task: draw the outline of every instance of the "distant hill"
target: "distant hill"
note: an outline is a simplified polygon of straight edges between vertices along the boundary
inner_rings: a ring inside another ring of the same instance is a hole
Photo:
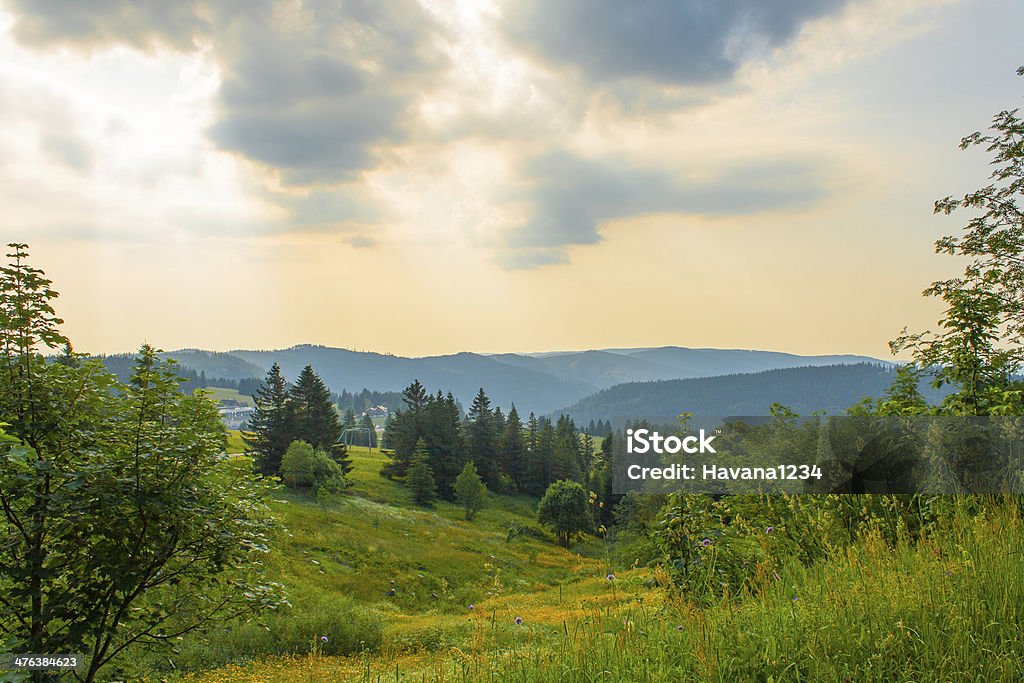
[[[681,379],[732,374],[754,373],[774,369],[814,366],[845,365],[860,363],[882,363],[888,367],[893,364],[869,357],[857,355],[826,355],[804,356],[780,352],[732,349],[688,348],[670,346],[657,348],[623,349],[608,349],[606,352],[671,368],[674,376],[656,379]]]
[[[589,420],[610,419],[618,427],[626,419],[644,418],[656,421],[664,421],[684,412],[705,416],[744,416],[767,415],[771,403],[778,402],[801,414],[822,410],[837,415],[863,398],[882,396],[893,381],[894,371],[891,366],[877,363],[856,363],[771,370],[762,372],[689,379],[626,383],[600,391],[556,412],[569,414],[579,423],[586,424]],[[942,394],[922,383],[921,390],[931,402],[941,400]]]
[[[166,352],[160,355],[175,360],[181,365],[194,370],[198,373],[203,373],[210,378],[223,378],[236,381],[256,377],[262,378],[266,374],[266,369],[231,353],[221,352],[213,352],[195,349],[183,349],[178,351]]]
[[[486,356],[470,353],[421,358],[409,358],[318,346],[303,345],[276,351],[232,351],[233,355],[265,368],[277,361],[288,380],[294,379],[306,364],[311,364],[333,392],[354,391],[367,387],[379,391],[395,391],[403,389],[417,378],[432,392],[450,390],[467,407],[482,386],[494,404],[507,407],[514,402],[521,411],[543,413],[576,400],[598,389],[595,385],[558,378],[552,374],[507,364]]]
[[[185,367],[210,378],[224,378],[235,381],[263,376],[273,362],[278,362],[287,378],[294,379],[306,364],[311,364],[335,393],[359,391],[366,388],[378,391],[399,391],[417,378],[431,390],[451,390],[463,404],[468,406],[479,387],[484,387],[495,404],[507,408],[513,401],[524,416],[531,411],[541,414],[570,405],[600,390],[624,383],[717,376],[803,366],[817,366],[880,361],[862,356],[802,356],[777,352],[721,349],[693,349],[678,347],[614,349],[530,354],[478,354],[465,352],[451,355],[413,358],[313,345],[302,345],[280,350],[242,350],[220,352],[186,349],[165,353]]]

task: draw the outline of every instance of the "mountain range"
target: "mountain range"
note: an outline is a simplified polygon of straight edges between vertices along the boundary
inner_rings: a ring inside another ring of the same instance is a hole
[[[657,423],[673,423],[678,413],[689,412],[697,416],[766,416],[772,404],[779,403],[803,416],[821,410],[835,416],[866,397],[882,397],[893,382],[895,367],[874,362],[811,367],[786,368],[752,373],[664,381],[623,383],[601,391],[554,412],[568,414],[579,424],[586,424],[588,420],[609,419],[614,427],[621,428],[625,420],[641,418]],[[928,379],[922,379],[918,389],[930,403],[938,403],[951,389],[941,391],[932,388]]]
[[[382,391],[399,391],[418,378],[430,391],[449,390],[466,406],[483,386],[494,404],[507,407],[514,403],[521,413],[543,414],[571,405],[597,392],[625,383],[694,379],[795,368],[870,364],[877,369],[890,365],[871,357],[850,355],[805,356],[768,351],[674,347],[606,349],[568,352],[480,354],[466,352],[448,355],[413,358],[313,345],[301,345],[279,350],[238,350],[220,353],[188,348],[164,354],[182,365],[212,377],[236,380],[263,376],[273,363],[278,363],[287,379],[294,380],[305,365],[312,365],[332,391],[371,389]]]

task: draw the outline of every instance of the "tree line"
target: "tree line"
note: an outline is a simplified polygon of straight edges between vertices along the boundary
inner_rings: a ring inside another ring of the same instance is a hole
[[[412,487],[433,486],[438,497],[455,499],[457,479],[469,462],[489,490],[501,493],[517,493],[541,497],[555,481],[573,481],[596,493],[599,503],[611,495],[611,431],[598,451],[593,437],[565,415],[552,419],[531,413],[524,423],[513,403],[506,415],[500,407],[493,407],[484,389],[480,389],[466,415],[462,417],[452,393],[430,394],[418,379],[403,391],[404,409],[395,412],[388,420],[385,431],[385,443],[389,459],[380,472],[391,479],[405,479]],[[424,484],[424,469],[429,470],[429,482]]]

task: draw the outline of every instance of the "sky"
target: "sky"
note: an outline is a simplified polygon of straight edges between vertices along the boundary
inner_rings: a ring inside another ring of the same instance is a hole
[[[960,137],[987,127],[993,113],[1022,104],[1024,3],[1013,0],[653,0],[633,4],[610,0],[177,0],[0,0],[0,223],[3,242],[22,241],[62,294],[56,307],[77,350],[93,353],[131,351],[145,341],[165,349],[281,348],[304,342],[413,356],[460,352],[540,351],[663,345],[778,350],[806,354],[858,353],[884,358],[899,330],[933,327],[941,308],[920,291],[961,268],[954,258],[934,254],[933,240],[961,229],[968,215],[932,216],[933,201],[982,187],[990,173],[984,150],[959,151]]]

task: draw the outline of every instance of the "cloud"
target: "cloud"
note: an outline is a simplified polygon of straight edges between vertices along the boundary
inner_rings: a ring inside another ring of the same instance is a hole
[[[560,150],[530,160],[526,174],[531,179],[530,188],[514,198],[527,202],[529,218],[523,223],[506,232],[498,259],[505,267],[526,268],[565,262],[565,246],[594,244],[601,240],[600,227],[608,221],[647,214],[668,213],[722,217],[807,206],[824,195],[821,164],[809,159],[757,161],[726,167],[714,173],[690,174],[634,165],[621,158],[588,160]]]
[[[183,49],[191,49],[195,35],[208,31],[209,25],[201,14],[201,3],[193,0],[82,0],[8,0],[8,8],[16,13],[18,20],[14,28],[15,36],[24,44],[36,46],[68,45],[91,49],[117,43],[145,49],[161,44]]]
[[[376,164],[375,147],[397,144],[407,138],[408,117],[417,98],[444,64],[430,46],[431,22],[417,3],[411,0],[335,3],[324,0],[302,3],[300,10],[271,4],[223,19],[216,53],[225,75],[217,98],[218,119],[209,132],[218,146],[279,172],[282,184],[296,186],[350,182]]]
[[[143,49],[162,44],[187,52],[207,46],[223,77],[215,99],[215,119],[208,129],[209,138],[221,149],[235,154],[270,172],[276,184],[297,187],[351,182],[377,164],[377,149],[407,140],[408,118],[421,93],[446,64],[432,45],[435,24],[415,0],[377,0],[278,2],[271,0],[226,0],[218,3],[111,0],[15,0],[10,7],[15,13],[14,33],[20,41],[32,47],[62,45],[92,49],[119,44]]]
[[[357,249],[363,249],[375,247],[378,243],[376,239],[370,236],[362,235],[354,235],[343,239],[344,242]]]
[[[728,81],[749,53],[784,45],[808,21],[841,9],[849,0],[785,0],[767,3],[762,0],[653,0],[641,4],[616,0],[562,0],[558,2],[525,1],[507,8],[503,16],[506,36],[547,62],[578,68],[590,82],[604,83],[634,78],[672,85],[696,85]]]
[[[66,133],[46,132],[40,140],[40,147],[47,155],[75,171],[85,174],[92,170],[95,161],[93,152],[89,145],[82,140],[72,135]]]

